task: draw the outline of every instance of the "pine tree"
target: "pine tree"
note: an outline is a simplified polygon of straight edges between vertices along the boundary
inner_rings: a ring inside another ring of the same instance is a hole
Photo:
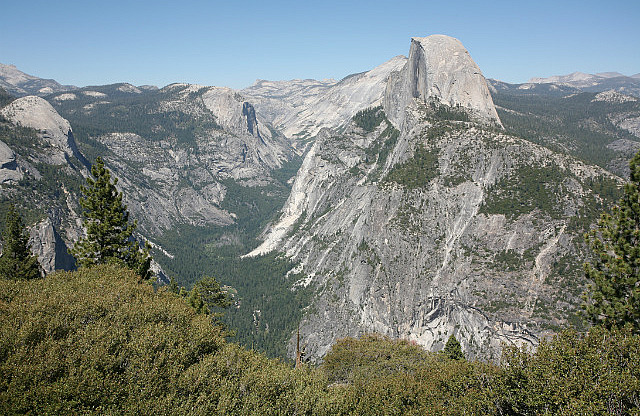
[[[209,311],[205,304],[197,287],[193,287],[188,296],[187,301],[189,305],[193,307],[198,314],[205,314],[205,315],[209,313]]]
[[[218,281],[213,276],[205,276],[194,286],[198,291],[201,298],[208,310],[212,313],[215,308],[227,308],[231,303],[227,294],[222,289]]]
[[[227,294],[222,289],[219,283],[214,277],[206,276],[196,283],[187,296],[187,292],[182,288],[180,292],[181,295],[187,297],[187,302],[199,313],[210,315],[215,320],[223,314],[214,312],[217,307],[219,309],[228,307],[231,303]]]
[[[98,157],[90,170],[93,177],[87,178],[87,187],[81,187],[84,197],[79,200],[86,219],[84,223],[87,235],[76,243],[71,251],[80,266],[89,266],[108,263],[120,263],[137,272],[143,279],[151,278],[149,248],[148,243],[142,251],[137,241],[132,237],[138,222],[130,222],[127,208],[123,201],[123,194],[116,190],[117,178],[111,179],[111,173],[104,165],[102,158]]]
[[[451,335],[448,340],[443,350],[444,355],[448,358],[455,360],[464,360],[465,358],[463,351],[459,342],[454,335]]]
[[[6,215],[5,228],[3,234],[3,251],[0,257],[0,277],[18,279],[33,279],[41,276],[41,270],[36,256],[32,255],[28,242],[28,237],[20,215],[16,212],[15,207],[11,205]]]
[[[592,281],[589,287],[589,293],[584,296],[585,303],[583,307],[589,320],[593,323],[610,329],[630,326],[636,333],[640,332],[640,152],[638,152],[630,162],[630,180],[624,187],[624,194],[610,214],[604,213],[598,223],[598,228],[585,235],[586,240],[594,254],[591,264],[585,264],[586,277]]]

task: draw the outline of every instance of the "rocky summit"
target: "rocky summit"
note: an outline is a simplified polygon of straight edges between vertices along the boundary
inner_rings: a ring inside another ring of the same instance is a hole
[[[390,120],[397,126],[402,126],[406,114],[405,109],[410,102],[416,99],[444,104],[453,107],[461,107],[478,121],[500,124],[500,122],[485,80],[480,70],[460,41],[452,37],[441,35],[433,35],[425,38],[412,38],[408,61],[400,72],[395,73],[388,83],[383,106]]]

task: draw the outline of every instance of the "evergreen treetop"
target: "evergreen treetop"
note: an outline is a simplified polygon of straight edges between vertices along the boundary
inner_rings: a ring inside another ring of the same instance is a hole
[[[41,277],[41,269],[37,259],[31,252],[28,242],[28,237],[20,215],[15,211],[15,206],[11,205],[6,215],[5,226],[3,233],[3,250],[0,256],[0,277],[15,279],[32,279]]]
[[[465,356],[462,350],[461,345],[455,336],[451,335],[448,339],[443,350],[444,355],[449,358],[455,360],[464,360]]]
[[[147,279],[151,276],[149,249],[148,243],[144,250],[140,250],[138,242],[134,239],[133,234],[137,226],[137,221],[130,222],[127,208],[123,201],[123,194],[116,189],[117,178],[111,179],[111,173],[105,166],[102,158],[98,157],[91,169],[92,178],[87,178],[87,186],[81,188],[84,197],[79,200],[85,218],[86,237],[78,241],[71,251],[80,266],[89,266],[110,263],[121,263],[137,272],[142,278]]]
[[[589,320],[593,323],[610,329],[630,326],[636,334],[640,331],[640,153],[639,151],[630,162],[630,181],[624,185],[624,195],[612,210],[611,214],[604,213],[598,223],[598,227],[584,236],[594,255],[592,262],[585,264],[585,274],[592,282],[589,286],[589,294],[584,296],[586,302],[583,307]]]

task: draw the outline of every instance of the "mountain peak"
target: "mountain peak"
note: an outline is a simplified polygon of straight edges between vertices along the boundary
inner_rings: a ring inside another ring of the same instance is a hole
[[[500,123],[484,77],[469,53],[458,39],[444,35],[433,35],[426,37],[412,37],[409,57],[404,67],[388,85],[384,105],[385,111],[394,124],[401,126],[404,122],[406,106],[415,99],[426,102],[434,100],[450,106],[459,106],[467,110],[479,121],[494,123]]]
[[[0,86],[13,95],[18,96],[35,95],[42,96],[57,92],[62,92],[76,89],[76,87],[62,85],[55,81],[50,79],[42,79],[25,73],[17,69],[16,65],[8,65],[0,63]]]

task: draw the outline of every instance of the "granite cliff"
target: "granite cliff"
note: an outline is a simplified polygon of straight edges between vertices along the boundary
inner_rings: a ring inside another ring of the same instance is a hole
[[[311,360],[322,358],[336,338],[372,331],[413,340],[431,350],[441,349],[451,333],[459,339],[470,357],[496,358],[503,342],[536,345],[541,337],[573,319],[583,285],[579,264],[583,254],[581,234],[595,216],[603,201],[598,184],[606,183],[614,187],[621,180],[603,169],[591,166],[503,132],[484,79],[458,40],[441,36],[413,39],[410,56],[404,67],[389,78],[382,106],[358,113],[342,131],[322,130],[304,160],[280,219],[265,233],[264,242],[248,256],[278,251],[297,261],[306,278],[298,282],[298,287],[313,285],[317,292],[299,328]]]
[[[274,182],[270,174],[295,156],[295,152],[288,140],[261,120],[251,103],[229,88],[213,87],[185,84],[172,84],[160,90],[131,92],[123,90],[120,86],[93,87],[77,91],[70,98],[67,93],[49,97],[59,111],[78,127],[89,133],[81,137],[81,144],[87,151],[102,155],[107,165],[119,178],[126,202],[134,218],[138,218],[141,229],[146,235],[156,236],[181,224],[226,226],[234,223],[235,214],[221,207],[230,181],[248,187],[266,186]]]

